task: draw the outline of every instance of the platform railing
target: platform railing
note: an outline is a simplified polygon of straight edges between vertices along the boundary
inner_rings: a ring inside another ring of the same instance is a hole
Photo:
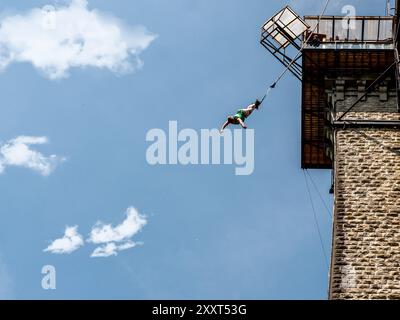
[[[344,16],[326,16],[322,17],[320,23],[318,24],[318,16],[305,16],[304,19],[306,23],[310,26],[310,30],[314,31],[315,37],[311,37],[311,41],[305,45],[312,45],[319,42],[321,44],[336,44],[334,45],[343,44],[356,45],[356,48],[363,48],[362,45],[364,45],[368,48],[374,48],[370,45],[374,45],[378,48],[389,48],[393,43],[393,17],[383,16],[378,16],[374,17],[370,16],[342,17]],[[310,38],[309,30],[303,35],[303,41]]]

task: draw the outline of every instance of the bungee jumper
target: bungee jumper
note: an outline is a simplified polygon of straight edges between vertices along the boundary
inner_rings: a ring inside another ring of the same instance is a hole
[[[288,63],[283,71],[276,79],[271,86],[269,86],[266,93],[260,102],[257,98],[256,102],[250,105],[244,109],[239,109],[234,116],[229,116],[226,122],[225,122],[220,130],[220,133],[223,134],[223,132],[230,124],[239,125],[244,129],[247,129],[247,126],[245,125],[245,121],[252,113],[255,109],[259,109],[263,102],[269,94],[271,90],[275,88],[277,84],[281,81],[284,76],[298,59],[302,53],[304,49],[306,44],[316,47],[318,47],[323,40],[324,35],[316,33],[316,31],[319,26],[322,17],[325,13],[330,2],[330,0],[326,0],[325,5],[319,17],[317,23],[313,29],[309,29],[305,41],[299,49],[297,53],[293,59]]]
[[[247,129],[247,127],[244,122],[245,122],[246,118],[247,118],[251,115],[253,111],[257,109],[258,111],[260,104],[261,106],[262,101],[256,100],[255,103],[249,105],[247,108],[243,109],[239,109],[235,115],[233,116],[229,116],[227,120],[223,125],[220,131],[221,135],[222,134],[226,127],[230,125],[230,124],[239,125],[244,129]]]
[[[257,99],[256,102],[248,106],[247,108],[238,110],[234,116],[229,116],[226,122],[225,122],[220,130],[220,133],[223,134],[223,132],[230,124],[239,125],[244,129],[247,129],[247,126],[245,125],[245,121],[252,113],[255,109],[259,109],[263,102],[269,94],[271,90],[275,88],[277,84],[281,81],[284,76],[290,69],[294,65],[301,55],[304,49],[306,44],[316,47],[319,47],[324,40],[325,35],[316,33],[320,24],[321,20],[327,9],[330,2],[330,0],[326,0],[326,2],[320,15],[319,15],[317,23],[312,30],[309,26],[306,29],[307,33],[305,37],[305,40],[292,60],[285,63],[286,67],[267,90],[264,96],[261,101]],[[287,36],[282,35],[283,38]]]

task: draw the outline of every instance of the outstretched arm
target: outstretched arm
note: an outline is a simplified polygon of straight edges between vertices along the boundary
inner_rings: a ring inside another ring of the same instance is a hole
[[[222,134],[225,128],[230,124],[229,121],[226,121],[223,125],[221,129],[220,130],[221,135]]]

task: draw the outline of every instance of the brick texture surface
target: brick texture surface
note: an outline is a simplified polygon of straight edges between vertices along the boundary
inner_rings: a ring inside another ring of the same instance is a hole
[[[400,130],[392,128],[338,128],[335,134],[335,208],[332,261],[330,277],[330,290],[329,295],[331,299],[400,299]],[[393,97],[386,103],[370,98],[360,104],[357,111],[349,114],[349,118],[371,120],[382,118],[396,120],[400,119],[399,113],[393,111]],[[343,102],[350,105],[353,97]],[[383,106],[384,112],[380,113],[379,103]]]

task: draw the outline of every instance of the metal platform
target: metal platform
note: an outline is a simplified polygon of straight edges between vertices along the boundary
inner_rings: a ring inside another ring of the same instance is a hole
[[[286,67],[289,67],[289,71],[300,80],[302,75],[300,60],[302,55],[297,55],[301,47],[303,35],[305,31],[309,29],[309,27],[300,16],[293,11],[289,6],[287,6],[270,19],[262,26],[260,43]]]

